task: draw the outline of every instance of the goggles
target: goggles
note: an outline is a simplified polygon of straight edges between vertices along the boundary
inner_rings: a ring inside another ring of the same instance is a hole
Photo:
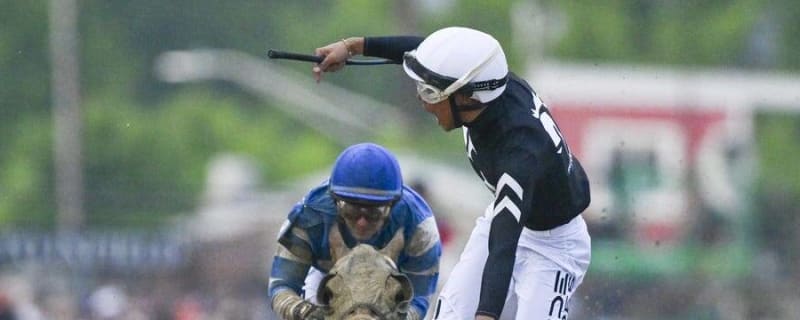
[[[470,83],[483,69],[500,51],[499,47],[496,47],[483,61],[457,79],[443,75],[437,73],[424,67],[416,58],[415,51],[409,51],[404,54],[404,62],[407,67],[423,80],[417,82],[417,92],[420,98],[425,102],[429,104],[433,104],[438,103],[446,99],[453,93],[460,90],[461,91],[470,94],[475,91],[492,90],[499,88],[506,84],[507,80],[507,75],[500,79],[495,79]]]
[[[344,219],[352,221],[358,221],[361,217],[365,218],[368,222],[373,223],[384,219],[388,214],[392,204],[369,204],[350,202],[340,199],[336,199],[336,203],[338,212]]]

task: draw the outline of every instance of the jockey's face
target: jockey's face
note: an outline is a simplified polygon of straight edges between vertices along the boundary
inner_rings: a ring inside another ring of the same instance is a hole
[[[338,214],[341,216],[349,230],[356,240],[363,241],[370,239],[383,227],[391,209],[391,204],[382,204],[374,205],[354,203],[339,199],[336,202]]]
[[[439,102],[432,104],[427,102],[422,99],[417,95],[418,98],[423,105],[424,109],[435,116],[439,125],[444,131],[448,131],[452,130],[456,127],[453,122],[453,118],[450,107],[450,103],[448,99],[445,99]]]

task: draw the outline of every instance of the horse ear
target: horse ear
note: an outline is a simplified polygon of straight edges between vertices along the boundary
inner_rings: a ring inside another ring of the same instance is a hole
[[[338,227],[331,228],[329,239],[329,247],[332,250],[331,255],[332,261],[337,261],[348,254],[351,250],[345,243],[342,235]]]
[[[329,305],[330,300],[334,296],[332,290],[328,287],[328,283],[331,279],[337,275],[336,273],[332,273],[324,276],[320,282],[317,291],[317,301],[323,305]]]
[[[405,275],[401,273],[392,273],[391,277],[398,281],[400,285],[400,290],[396,294],[394,298],[395,302],[399,303],[406,302],[410,301],[413,297],[413,287],[409,278]]]
[[[400,254],[405,247],[405,240],[403,236],[404,232],[402,230],[396,232],[395,236],[381,249],[378,251],[382,254],[394,261],[398,261],[398,258]]]

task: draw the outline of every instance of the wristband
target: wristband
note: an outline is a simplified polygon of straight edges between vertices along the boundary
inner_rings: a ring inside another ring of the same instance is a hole
[[[352,57],[353,55],[353,53],[346,39],[347,38],[342,38],[341,41],[342,43],[345,47],[348,54],[348,57]]]

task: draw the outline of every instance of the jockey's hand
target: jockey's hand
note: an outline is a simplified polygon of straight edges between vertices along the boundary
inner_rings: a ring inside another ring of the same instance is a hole
[[[312,71],[317,82],[321,80],[322,76],[322,72],[335,72],[341,69],[345,66],[345,62],[350,56],[350,51],[346,44],[346,40],[342,40],[330,44],[320,48],[315,49],[315,55],[324,57],[324,60],[320,63],[313,66]]]
[[[421,320],[422,318],[419,313],[419,312],[416,308],[411,306],[409,301],[404,301],[397,304],[396,309],[395,309],[400,319],[409,320]]]
[[[312,320],[324,320],[325,316],[329,314],[329,309],[324,306],[320,306],[304,300],[299,304],[295,308],[295,319]]]
[[[305,319],[312,320],[324,320],[327,314],[328,316],[329,312],[329,309],[323,306],[314,305],[314,307],[312,310]]]
[[[363,38],[346,38],[319,48],[315,49],[315,55],[324,57],[322,62],[313,66],[312,71],[317,82],[321,80],[323,72],[335,72],[343,68],[347,59],[356,54],[360,54],[363,50]]]

